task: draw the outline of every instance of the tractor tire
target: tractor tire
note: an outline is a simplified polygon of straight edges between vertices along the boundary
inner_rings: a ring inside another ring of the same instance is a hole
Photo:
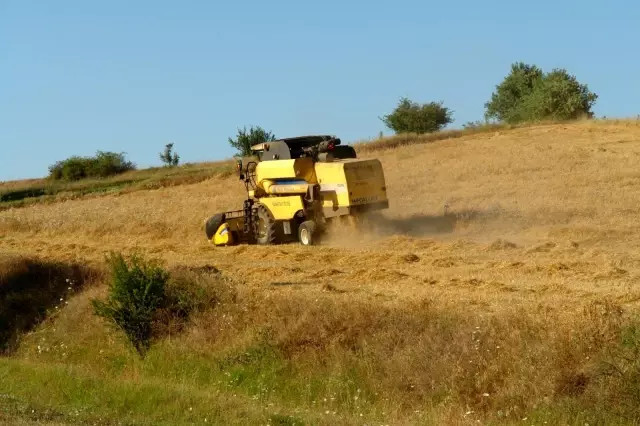
[[[308,220],[301,223],[298,228],[298,237],[299,241],[302,245],[307,246],[315,245],[316,241],[316,224],[313,220]]]
[[[225,222],[226,218],[224,213],[216,214],[208,219],[205,224],[205,232],[208,240],[210,241],[213,237],[220,226]]]
[[[275,220],[272,214],[266,206],[259,204],[257,214],[258,217],[256,235],[256,240],[259,245],[271,245],[276,243],[276,233]]]

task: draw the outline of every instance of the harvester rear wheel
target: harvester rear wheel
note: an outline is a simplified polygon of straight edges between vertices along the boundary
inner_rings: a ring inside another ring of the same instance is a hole
[[[259,204],[257,213],[256,234],[256,240],[259,245],[266,245],[275,244],[276,238],[275,220],[272,214],[266,206]]]
[[[298,236],[299,242],[303,245],[307,246],[314,245],[315,243],[316,229],[316,225],[314,221],[310,220],[302,222],[299,226],[298,231]]]
[[[205,232],[208,240],[210,241],[213,237],[218,229],[225,221],[225,217],[224,213],[216,214],[208,219],[205,224]]]

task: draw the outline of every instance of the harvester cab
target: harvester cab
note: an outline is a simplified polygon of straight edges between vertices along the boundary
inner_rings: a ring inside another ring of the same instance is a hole
[[[389,206],[383,169],[379,159],[358,159],[353,147],[341,144],[341,139],[328,135],[294,137],[261,143],[252,147],[252,156],[246,159],[238,159],[236,163],[237,176],[244,183],[247,194],[242,210],[219,213],[209,218],[205,225],[206,238],[216,246],[234,245],[243,243],[264,245],[298,241],[304,245],[314,245],[324,232],[328,223],[337,219],[347,217],[356,217],[367,212],[385,209]]]

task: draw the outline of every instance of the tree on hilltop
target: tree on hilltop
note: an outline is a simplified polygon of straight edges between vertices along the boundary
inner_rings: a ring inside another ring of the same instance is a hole
[[[165,151],[161,153],[160,152],[159,157],[164,164],[168,167],[177,166],[180,158],[176,151],[175,153],[173,150],[174,143],[169,143],[165,145]]]
[[[411,101],[408,98],[402,97],[393,112],[380,118],[388,128],[396,133],[416,133],[420,134],[438,131],[453,121],[452,116],[452,112],[447,107],[443,106],[443,102],[433,102],[421,104]]]
[[[544,75],[542,70],[534,65],[529,65],[521,62],[512,64],[511,71],[496,88],[496,91],[491,95],[491,99],[485,105],[485,118],[489,119],[494,118],[500,121],[511,122],[521,121],[523,116],[523,106],[528,98],[534,91],[536,86],[540,84]]]
[[[251,156],[251,146],[262,143],[277,140],[274,134],[265,130],[259,126],[255,127],[251,126],[247,132],[246,126],[242,129],[238,129],[236,139],[229,138],[228,141],[231,146],[237,150],[240,156]]]
[[[592,107],[599,96],[589,90],[587,84],[582,84],[566,70],[557,68],[548,73],[544,73],[540,68],[534,65],[519,62],[512,64],[510,72],[495,89],[489,101],[485,103],[485,119],[495,119],[501,122],[512,123],[550,119],[555,120],[565,120],[593,117]]]

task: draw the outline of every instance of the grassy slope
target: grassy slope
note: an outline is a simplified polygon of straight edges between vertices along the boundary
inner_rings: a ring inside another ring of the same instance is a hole
[[[144,190],[149,190],[172,186],[197,183],[212,178],[229,176],[233,170],[233,165],[231,161],[215,162],[183,165],[179,167],[142,169],[129,172],[110,178],[100,179],[91,179],[75,182],[58,182],[45,179],[33,179],[29,180],[0,182],[0,210],[27,206],[37,203],[48,203],[80,198],[113,194],[120,194]]]
[[[214,162],[190,164],[169,168],[152,168],[137,170],[110,178],[72,182],[57,182],[46,179],[35,179],[0,182],[0,210],[25,206],[40,202],[46,203],[91,196],[98,196],[106,194],[117,194],[177,185],[197,183],[213,177],[222,177],[230,175],[233,170],[233,162],[228,160]],[[449,130],[417,137],[411,134],[365,142],[355,143],[359,152],[370,152],[391,149],[408,144],[425,143],[506,129],[517,128],[518,126],[493,124],[470,128]]]
[[[472,135],[439,143],[360,152],[383,160],[393,205],[376,233],[357,238],[337,234],[323,247],[307,250],[297,246],[214,249],[203,240],[202,221],[214,211],[241,207],[242,187],[233,177],[190,185],[43,205],[0,213],[0,251],[65,262],[77,259],[100,266],[103,251],[136,249],[165,260],[170,267],[215,266],[232,278],[238,298],[197,316],[188,331],[158,343],[146,361],[136,360],[118,337],[90,315],[89,298],[104,295],[104,286],[94,283],[68,300],[67,306],[23,340],[17,352],[0,361],[0,418],[44,418],[51,422],[86,418],[174,424],[184,422],[250,424],[296,424],[292,417],[316,424],[477,424],[476,419],[523,425],[523,418],[551,424],[626,424],[637,418],[633,392],[638,366],[614,353],[635,309],[640,293],[635,287],[640,277],[637,182],[640,126],[634,121],[619,121],[532,127]],[[602,374],[603,360],[630,370],[613,378]],[[218,286],[219,277],[203,276],[204,286]]]

